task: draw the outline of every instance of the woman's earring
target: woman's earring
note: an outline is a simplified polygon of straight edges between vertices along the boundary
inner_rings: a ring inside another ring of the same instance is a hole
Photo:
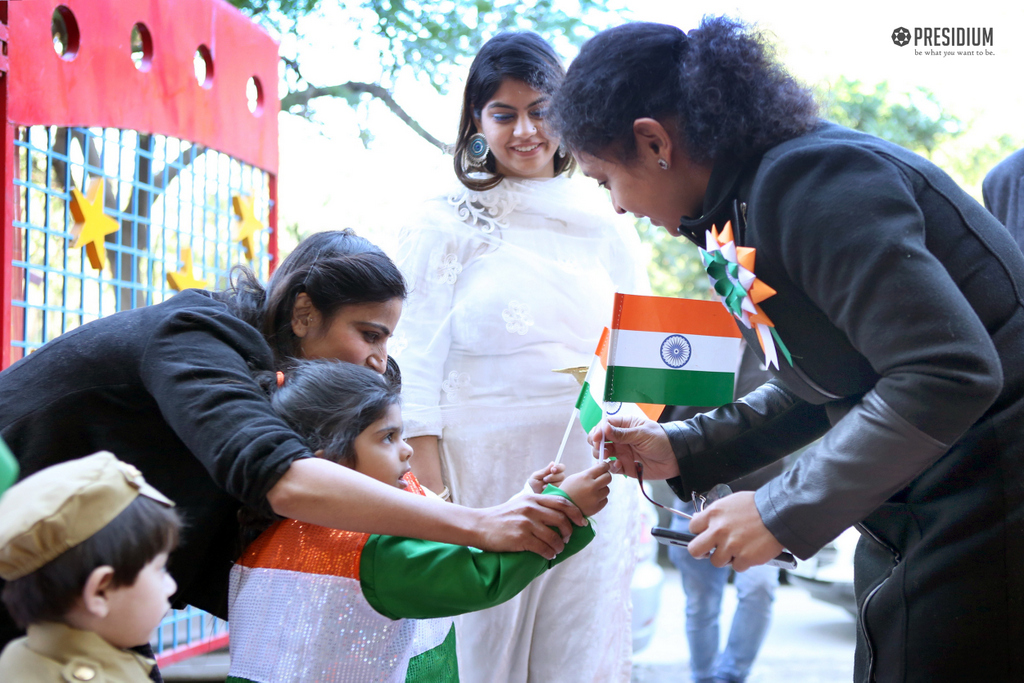
[[[563,159],[567,153],[567,149],[564,143],[560,143],[557,149],[556,154],[559,160]]]
[[[668,170],[669,166],[667,161],[665,159],[659,158],[658,163],[659,167],[664,170]]]
[[[490,149],[485,136],[480,133],[470,136],[466,149],[465,156],[467,165],[476,168],[483,167]]]

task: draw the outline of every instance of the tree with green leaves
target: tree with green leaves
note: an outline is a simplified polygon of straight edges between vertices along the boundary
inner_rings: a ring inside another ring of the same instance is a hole
[[[303,75],[301,41],[288,41],[282,55],[285,90],[281,97],[281,110],[301,116],[309,116],[311,102],[319,98],[341,98],[354,108],[367,99],[376,99],[424,139],[445,152],[449,145],[425,129],[414,115],[400,104],[393,91],[399,75],[409,73],[428,82],[440,93],[445,92],[453,73],[464,70],[469,61],[486,39],[503,30],[533,30],[556,46],[578,46],[606,23],[607,0],[360,0],[342,1],[341,8],[352,11],[358,34],[357,45],[376,45],[381,69],[380,81],[339,80],[333,83],[314,83]],[[238,8],[278,36],[299,36],[302,22],[315,18],[322,8],[321,0],[229,0]]]

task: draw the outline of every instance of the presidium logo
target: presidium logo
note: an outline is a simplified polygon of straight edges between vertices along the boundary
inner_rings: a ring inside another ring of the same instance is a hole
[[[994,45],[993,27],[917,27],[912,30],[902,26],[892,30],[891,39],[897,47],[905,47],[913,41],[915,55],[944,56],[942,57],[995,55],[995,51],[984,48]],[[918,46],[932,48],[927,50],[918,50]],[[933,48],[947,48],[939,50]]]

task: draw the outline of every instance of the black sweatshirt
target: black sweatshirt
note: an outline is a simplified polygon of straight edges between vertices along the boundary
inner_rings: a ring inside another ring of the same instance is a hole
[[[272,352],[258,331],[230,313],[226,305],[203,291],[187,290],[160,304],[115,314],[63,334],[0,373],[0,433],[18,459],[23,477],[52,464],[106,449],[140,469],[147,481],[174,501],[186,524],[181,545],[171,556],[170,569],[179,586],[176,603],[189,603],[226,618],[228,572],[239,548],[237,510],[243,503],[266,511],[266,495],[294,460],[313,456],[304,443],[275,413],[251,375],[256,370],[274,370]]]

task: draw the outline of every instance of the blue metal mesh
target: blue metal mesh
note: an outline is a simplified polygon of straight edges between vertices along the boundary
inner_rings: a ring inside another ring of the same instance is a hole
[[[167,272],[181,269],[181,248],[192,248],[194,274],[214,290],[226,287],[232,266],[249,265],[264,282],[269,274],[268,229],[259,233],[252,263],[246,259],[243,246],[236,241],[237,220],[231,200],[234,195],[254,197],[254,217],[266,226],[270,208],[268,174],[221,153],[169,137],[140,134],[131,130],[34,126],[19,128],[15,145],[16,168],[14,221],[15,243],[12,309],[12,362],[66,331],[114,312],[165,301],[176,292],[167,285]],[[121,225],[106,243],[107,265],[101,272],[93,268],[82,248],[73,249],[72,187],[85,193],[91,180],[100,177],[105,181],[105,212]],[[173,611],[154,632],[153,643],[157,653],[206,640],[227,631],[227,623],[192,607]]]
[[[15,147],[15,234],[12,361],[70,329],[113,312],[160,302],[176,293],[168,286],[166,273],[181,269],[181,248],[191,247],[194,261],[193,273],[212,289],[224,288],[233,265],[249,265],[264,281],[269,273],[268,230],[259,232],[253,262],[246,260],[243,246],[236,239],[238,222],[231,203],[233,195],[254,196],[254,217],[266,226],[270,208],[268,174],[216,151],[170,137],[114,128],[19,127]],[[73,220],[70,209],[72,187],[85,193],[92,178],[105,179],[105,212],[119,223],[121,230],[106,238],[107,265],[101,272],[92,268],[82,248],[74,249]]]
[[[158,655],[164,652],[176,650],[181,647],[209,640],[228,631],[228,625],[226,621],[217,618],[201,610],[191,607],[181,610],[172,610],[163,620],[150,639],[154,652]]]

